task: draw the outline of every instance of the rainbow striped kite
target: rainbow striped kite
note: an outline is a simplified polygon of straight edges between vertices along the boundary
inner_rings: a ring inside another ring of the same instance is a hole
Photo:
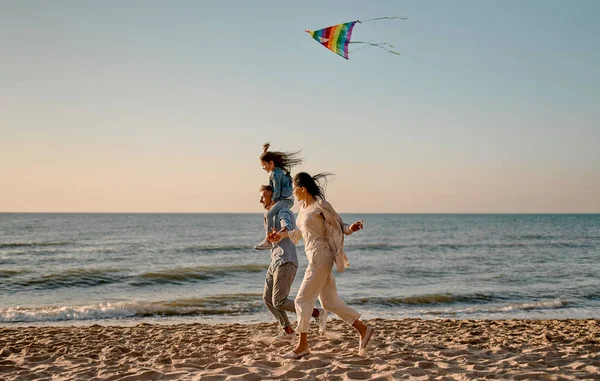
[[[315,31],[305,30],[308,33],[318,42],[335,53],[347,59],[348,59],[348,45],[352,43],[357,44],[364,44],[381,48],[393,54],[399,55],[400,54],[385,47],[387,46],[393,49],[393,46],[387,43],[377,43],[350,41],[355,24],[370,21],[384,19],[400,19],[404,20],[408,18],[392,17],[380,17],[361,21],[357,20],[332,26]]]

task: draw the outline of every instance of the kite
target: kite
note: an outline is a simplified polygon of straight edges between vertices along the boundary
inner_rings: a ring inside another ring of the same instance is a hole
[[[394,17],[381,17],[360,21],[358,20],[340,24],[314,31],[308,30],[304,30],[308,33],[320,44],[348,60],[348,53],[353,52],[348,50],[348,44],[366,44],[366,46],[353,50],[354,51],[371,46],[383,49],[393,54],[400,55],[399,53],[387,48],[394,48],[393,46],[387,43],[375,43],[355,41],[350,41],[355,24],[370,21],[385,19],[398,19],[405,20],[408,18]]]

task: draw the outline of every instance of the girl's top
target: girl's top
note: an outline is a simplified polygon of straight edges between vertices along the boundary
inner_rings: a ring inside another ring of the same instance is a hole
[[[273,190],[272,200],[275,202],[286,199],[291,198],[293,193],[292,186],[292,181],[289,175],[285,173],[283,169],[279,167],[275,167],[273,171],[270,174],[269,183]]]
[[[319,200],[306,208],[302,202],[296,222],[298,228],[288,232],[289,238],[296,244],[302,237],[305,242],[305,251],[310,254],[326,249],[333,255],[336,266],[337,272],[343,272],[345,268],[349,266],[348,260],[343,248],[344,234],[348,235],[352,234],[349,225],[344,223],[342,219],[327,201]]]

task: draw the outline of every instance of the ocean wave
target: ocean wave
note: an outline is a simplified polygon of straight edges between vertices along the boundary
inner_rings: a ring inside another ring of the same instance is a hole
[[[7,248],[12,248],[33,247],[41,247],[62,246],[66,246],[74,244],[74,242],[5,242],[0,244],[0,249]]]
[[[592,290],[594,291],[589,291],[585,293],[581,296],[582,299],[591,300],[600,300],[600,290]]]
[[[109,268],[95,269],[76,268],[67,270],[61,272],[49,274],[29,279],[23,279],[14,282],[13,287],[17,286],[37,290],[41,290],[76,287],[90,287],[120,282],[123,276],[118,273],[122,270]]]
[[[565,239],[570,240],[590,240],[594,241],[596,240],[600,240],[600,235],[571,235],[567,236],[563,235],[554,235],[532,234],[521,234],[519,235],[504,235],[503,238],[510,241],[515,240],[537,240],[556,241],[560,241]]]
[[[46,306],[38,308],[28,308],[20,307],[0,308],[0,323],[41,322],[75,321],[86,320],[119,319],[141,317],[223,315],[238,315],[258,312],[263,306],[261,294],[252,294],[220,295],[204,298],[168,301],[164,302],[127,302],[105,303],[91,305],[73,306]]]
[[[491,295],[478,294],[470,295],[459,295],[448,293],[444,293],[442,294],[429,294],[401,297],[384,297],[364,298],[354,299],[350,301],[351,304],[366,305],[378,305],[392,307],[405,305],[409,306],[420,305],[449,304],[456,303],[477,303],[488,302],[496,298]]]
[[[358,250],[375,251],[391,251],[407,249],[414,249],[434,251],[441,250],[479,249],[491,249],[514,248],[538,248],[542,247],[549,248],[589,248],[596,247],[596,245],[578,242],[559,241],[551,242],[523,243],[517,242],[495,243],[454,244],[424,244],[420,243],[416,244],[381,244],[377,243],[367,244],[345,244],[346,251]]]
[[[600,235],[577,235],[572,237],[574,239],[581,239],[586,240],[599,241],[600,239]]]
[[[536,233],[532,234],[510,234],[504,235],[504,238],[509,239],[518,239],[516,240],[523,239],[544,240],[551,239],[555,239],[559,237],[552,235],[534,234]]]
[[[28,273],[30,271],[24,270],[16,270],[0,269],[0,279],[3,278],[8,278],[21,275],[22,274]]]
[[[437,315],[461,315],[484,314],[513,313],[520,311],[525,311],[540,310],[565,308],[571,304],[570,302],[558,299],[553,300],[533,302],[515,303],[497,306],[497,305],[486,307],[476,307],[453,310],[445,310],[423,311],[424,314]]]
[[[249,245],[191,245],[176,250],[177,252],[184,253],[193,253],[204,252],[208,253],[215,252],[225,252],[248,251],[253,250],[253,246]]]
[[[154,272],[150,272],[139,275],[135,280],[130,283],[133,286],[146,286],[160,284],[178,284],[206,280],[211,280],[216,278],[228,276],[233,274],[248,273],[256,273],[265,271],[269,265],[257,264],[248,264],[246,265],[220,266],[207,266],[187,267],[175,268]]]
[[[465,247],[473,247],[470,245],[448,244],[425,244],[421,243],[413,244],[398,244],[376,243],[371,243],[369,244],[345,244],[344,247],[347,251],[356,250],[379,251],[389,251],[405,249],[449,249],[454,250]]]
[[[15,291],[20,289],[39,290],[47,290],[64,288],[87,287],[93,287],[116,283],[124,283],[136,287],[141,287],[165,284],[180,284],[214,280],[231,276],[238,276],[245,273],[255,273],[266,272],[268,264],[247,264],[245,265],[221,266],[204,266],[175,268],[143,273],[138,275],[132,275],[119,268],[77,268],[43,275],[35,274],[31,276],[32,272],[24,270],[0,270],[0,280],[4,281],[2,286]]]

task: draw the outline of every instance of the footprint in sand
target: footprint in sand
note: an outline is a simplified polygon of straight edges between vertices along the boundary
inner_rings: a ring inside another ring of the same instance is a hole
[[[317,359],[312,359],[314,360],[307,360],[303,361],[296,366],[295,369],[302,370],[311,370],[321,368],[325,368],[330,366],[330,363],[328,362]]]
[[[360,359],[356,360],[345,360],[339,361],[344,364],[360,365],[364,366],[368,366],[373,364],[373,361],[370,359]]]
[[[362,380],[371,379],[372,375],[370,372],[355,371],[351,371],[346,373],[346,375],[348,379],[353,380]]]
[[[278,368],[281,364],[278,362],[271,361],[265,360],[260,360],[253,363],[260,366],[261,365],[270,368]]]
[[[222,372],[229,375],[239,375],[244,374],[248,372],[248,370],[247,368],[239,367],[231,366],[233,367],[229,367],[223,368]]]
[[[206,366],[206,369],[218,369],[227,367],[227,365],[225,364],[217,363],[213,363]]]
[[[227,380],[234,380],[253,381],[261,381],[265,378],[264,377],[258,374],[254,373],[247,373],[242,375],[229,377]]]
[[[280,377],[283,379],[303,378],[307,376],[306,375],[305,372],[303,372],[296,370],[291,370],[287,372],[278,377]]]
[[[222,381],[226,379],[227,377],[228,376],[218,375],[201,375],[193,380],[212,381]]]

